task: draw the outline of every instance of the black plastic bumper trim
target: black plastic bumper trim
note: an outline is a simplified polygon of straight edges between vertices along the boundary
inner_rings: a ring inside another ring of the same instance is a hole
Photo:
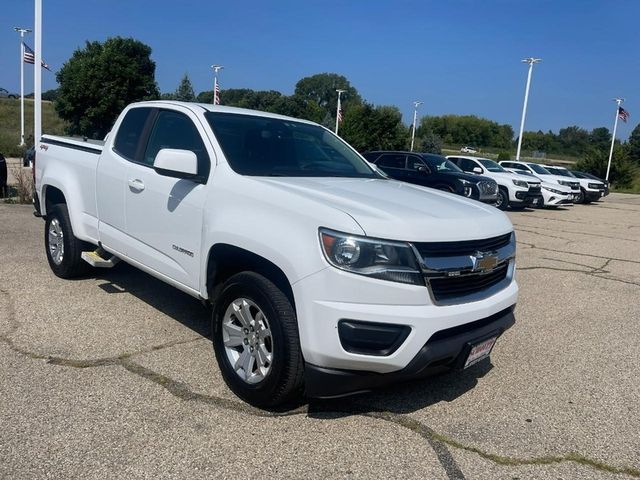
[[[445,371],[461,367],[472,343],[494,336],[499,336],[515,324],[513,306],[489,317],[441,331],[435,333],[406,367],[400,370],[384,374],[367,371],[331,369],[307,363],[305,367],[305,388],[307,396],[318,398],[332,398],[369,390],[394,383],[424,378]]]

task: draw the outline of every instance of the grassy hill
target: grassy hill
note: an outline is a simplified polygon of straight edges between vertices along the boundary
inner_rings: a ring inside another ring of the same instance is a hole
[[[18,147],[20,140],[20,99],[0,99],[0,152],[6,157],[21,157],[25,148]],[[43,124],[43,132],[53,134],[63,134],[66,125],[64,121],[58,117],[51,102],[43,102],[42,120]],[[30,147],[33,143],[33,117],[34,103],[32,99],[25,99],[25,142]]]

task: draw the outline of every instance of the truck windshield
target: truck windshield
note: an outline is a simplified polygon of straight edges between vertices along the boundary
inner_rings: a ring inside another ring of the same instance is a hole
[[[342,140],[325,129],[319,126],[283,119],[231,113],[215,112],[207,112],[205,115],[232,169],[241,175],[259,176],[384,178],[372,168]]]
[[[490,172],[506,172],[506,170],[500,165],[496,162],[492,160],[488,159],[480,159],[479,162]]]
[[[537,164],[531,163],[526,164],[536,173],[544,175],[547,175],[551,173],[543,167]]]
[[[575,177],[575,176],[565,169],[552,167],[545,167],[547,170],[556,175],[558,175],[568,177]]]

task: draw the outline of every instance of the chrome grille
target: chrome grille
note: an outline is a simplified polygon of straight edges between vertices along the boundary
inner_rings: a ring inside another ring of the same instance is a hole
[[[512,282],[515,263],[515,234],[510,233],[491,238],[453,242],[412,243],[415,252],[420,261],[420,266],[432,300],[437,305],[449,305],[476,301],[486,298],[507,287]]]
[[[483,194],[492,195],[497,193],[497,182],[481,181],[477,184],[479,189]]]

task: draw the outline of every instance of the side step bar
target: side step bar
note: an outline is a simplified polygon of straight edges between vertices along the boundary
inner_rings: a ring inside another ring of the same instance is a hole
[[[115,256],[110,254],[101,248],[98,248],[94,251],[85,251],[81,253],[81,258],[92,266],[98,268],[111,268],[117,264],[121,260]]]

